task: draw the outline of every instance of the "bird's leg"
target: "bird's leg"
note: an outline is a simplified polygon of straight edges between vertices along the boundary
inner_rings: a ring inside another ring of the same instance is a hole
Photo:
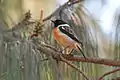
[[[61,49],[60,53],[63,53],[64,50],[65,52],[68,47],[69,49],[69,46],[65,47],[62,51]]]
[[[73,49],[69,51],[69,55],[73,56],[72,52],[75,50]]]
[[[73,52],[74,49],[71,49],[67,48],[66,50],[66,54],[69,56],[73,56],[72,52]]]
[[[68,48],[67,47],[65,52],[68,56],[69,55],[70,49]]]

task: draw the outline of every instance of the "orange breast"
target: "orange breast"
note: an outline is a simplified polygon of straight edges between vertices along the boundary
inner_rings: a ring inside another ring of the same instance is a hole
[[[57,28],[54,28],[53,33],[53,37],[54,35],[55,40],[59,40],[60,36],[59,31]]]
[[[60,44],[64,47],[68,47],[69,45],[69,48],[75,49],[76,48],[75,43],[76,45],[76,42],[72,40],[67,36],[63,34],[56,28],[54,28],[53,33],[54,39]]]

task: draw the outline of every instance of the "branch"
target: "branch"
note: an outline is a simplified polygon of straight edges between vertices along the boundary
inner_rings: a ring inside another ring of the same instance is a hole
[[[76,0],[72,2],[69,1],[65,3],[57,9],[50,15],[47,17],[43,19],[43,21],[47,21],[48,20],[54,16],[56,15],[54,14],[58,14],[58,13],[62,11],[60,10],[63,10],[68,7],[72,5],[76,4],[83,1],[79,0]]]
[[[28,20],[32,17],[31,16],[30,10],[24,14],[25,16],[22,21],[21,21],[12,28],[13,29],[4,30],[3,33],[9,32],[16,31],[29,25],[34,23],[36,23]]]
[[[53,56],[54,59],[64,62],[76,70],[83,75],[86,80],[89,80],[83,72],[73,64],[70,62],[69,61],[84,62],[93,63],[97,64],[101,64],[109,66],[113,66],[120,67],[120,61],[111,60],[107,59],[97,58],[89,58],[85,59],[84,57],[81,57],[77,55],[78,56],[72,56],[64,54],[63,54],[55,48],[47,44],[43,43],[41,43],[37,44],[39,43],[35,44],[35,46],[37,46],[39,50],[43,52],[45,55],[49,56]],[[106,76],[110,74],[114,73],[120,70],[120,68],[119,68],[117,69],[116,69],[107,73],[106,73],[102,76],[98,79],[101,80]]]
[[[93,57],[92,58],[91,57],[86,59],[84,57],[81,57],[79,55],[77,55],[76,56],[74,55],[74,56],[66,55],[66,54],[62,54],[62,57],[64,57],[66,60],[68,60],[68,61],[76,61],[76,62],[88,62],[88,63],[94,63],[94,64],[102,64],[102,65],[107,65],[107,66],[116,66],[116,67],[120,67],[120,60],[117,61],[116,60],[103,59],[103,58],[93,58]],[[45,50],[50,49],[50,51],[49,52],[51,52],[53,55],[56,55],[56,51],[57,53],[60,54],[60,52],[55,48],[54,47],[47,44],[43,44],[44,47],[45,47]],[[55,54],[52,53],[53,51]],[[51,51],[52,51],[52,52]],[[48,53],[49,54],[49,53]]]
[[[118,78],[111,79],[114,80],[120,80],[120,77],[116,77]]]
[[[95,58],[91,57],[93,58],[89,58],[85,59],[84,57],[77,56],[79,55],[75,56],[69,56],[65,54],[63,54],[63,57],[68,60],[71,61],[84,62],[93,63],[97,64],[101,64],[109,66],[113,66],[120,67],[120,61],[112,60],[100,58]]]
[[[85,79],[88,80],[89,80],[85,74],[78,68],[73,64],[67,60],[60,54],[63,54],[59,52],[61,51],[55,50],[57,49],[51,46],[49,46],[43,43],[37,44],[39,43],[34,42],[35,44],[36,47],[37,45],[38,50],[42,51],[45,55],[49,56],[53,56],[54,59],[64,62],[76,70],[81,74],[82,74]]]
[[[79,68],[70,62],[60,55],[61,61],[64,62],[70,66],[75,69],[81,74],[82,74],[85,79],[88,80],[90,79],[79,69]]]
[[[104,74],[99,78],[99,80],[103,80],[103,78],[109,75],[118,71],[120,71],[120,68],[116,69],[115,69]]]

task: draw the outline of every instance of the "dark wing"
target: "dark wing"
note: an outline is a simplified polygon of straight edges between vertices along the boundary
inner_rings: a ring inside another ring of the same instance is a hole
[[[79,40],[74,32],[70,27],[71,26],[65,26],[61,25],[59,28],[59,30],[68,36],[72,39],[79,43],[83,46],[82,42],[80,41]]]

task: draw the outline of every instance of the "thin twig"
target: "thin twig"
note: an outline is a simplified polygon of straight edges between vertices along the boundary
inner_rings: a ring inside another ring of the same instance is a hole
[[[41,10],[40,13],[40,22],[43,23],[43,18],[44,14],[43,16],[43,10]]]
[[[60,55],[61,61],[64,62],[76,70],[81,74],[82,74],[85,79],[88,80],[90,79],[79,69],[79,68],[70,62]]]
[[[54,14],[57,14],[61,12],[61,10],[63,10],[68,7],[70,6],[78,3],[82,1],[76,0],[78,1],[70,2],[69,1],[65,3],[57,9],[50,15],[47,17],[43,19],[43,21],[47,21],[48,20],[52,17],[56,15]]]
[[[120,71],[120,68],[116,69],[115,69],[106,73],[101,76],[98,80],[103,80],[104,76],[105,77],[118,71]]]
[[[118,78],[111,79],[114,80],[120,80],[120,77],[116,77]]]
[[[29,20],[31,17],[30,9],[29,11],[25,13],[25,16],[22,21],[21,21],[12,28],[13,29],[4,30],[3,33],[9,32],[16,31],[22,28],[23,28],[28,25],[35,23],[36,22],[29,21]]]

